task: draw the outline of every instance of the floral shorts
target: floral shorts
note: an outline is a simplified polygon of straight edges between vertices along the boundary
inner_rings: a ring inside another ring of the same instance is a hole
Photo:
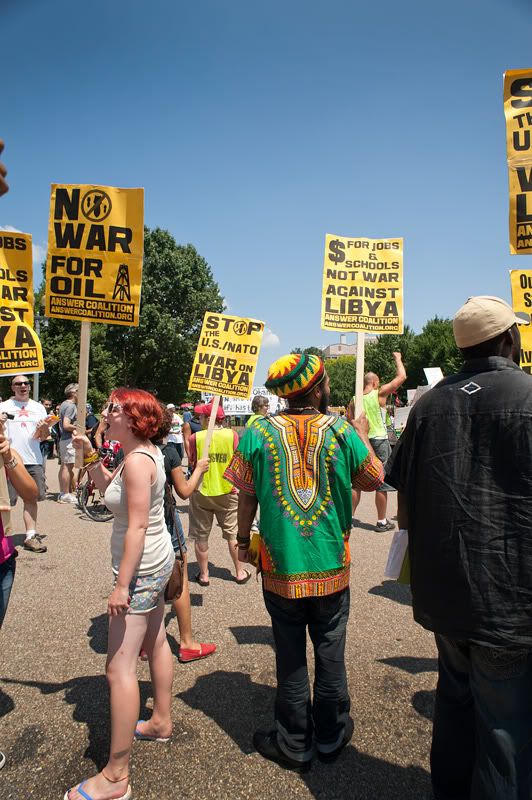
[[[160,570],[153,574],[142,576],[134,576],[129,586],[129,593],[131,600],[128,613],[135,614],[147,613],[156,608],[164,594],[164,590],[172,572],[174,563],[174,554],[163,566]]]

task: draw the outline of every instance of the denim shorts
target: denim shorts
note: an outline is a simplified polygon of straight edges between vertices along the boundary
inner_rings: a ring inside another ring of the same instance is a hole
[[[129,586],[129,595],[131,599],[128,613],[135,614],[139,614],[148,613],[155,609],[164,595],[164,591],[173,569],[174,561],[174,555],[155,573],[150,575],[140,576],[134,576]]]
[[[183,553],[187,553],[187,546],[183,527],[179,515],[176,509],[175,521],[177,525],[175,524],[173,515],[166,518],[166,524],[170,535],[173,548],[176,555],[181,557],[181,551],[179,545],[180,543]]]
[[[382,462],[385,472],[386,470],[386,464],[391,455],[391,446],[388,439],[369,439],[370,443],[377,457]],[[385,492],[393,492],[397,490],[394,487],[384,482],[379,488],[378,491]]]
[[[8,560],[0,564],[0,629],[2,626],[7,609],[16,571],[16,565],[15,556],[11,556]]]

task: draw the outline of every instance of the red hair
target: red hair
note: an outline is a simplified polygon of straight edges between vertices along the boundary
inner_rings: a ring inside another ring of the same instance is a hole
[[[134,435],[147,441],[156,435],[162,423],[162,411],[159,403],[151,393],[140,389],[120,387],[111,392],[111,401],[120,404],[125,414],[131,422],[131,429]]]

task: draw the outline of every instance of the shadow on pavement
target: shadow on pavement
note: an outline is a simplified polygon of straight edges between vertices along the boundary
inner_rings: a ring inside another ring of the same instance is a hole
[[[370,594],[386,598],[403,605],[412,605],[411,592],[409,585],[399,583],[394,580],[384,580],[381,584],[372,588],[367,592]]]
[[[110,731],[109,698],[106,678],[103,674],[95,676],[84,676],[60,683],[30,681],[4,678],[0,679],[5,684],[12,684],[36,688],[44,695],[64,692],[64,701],[68,704],[73,705],[73,720],[87,724],[89,743],[83,757],[91,759],[99,770],[104,767],[108,758],[110,742]],[[146,706],[147,699],[153,696],[151,683],[147,681],[139,681],[140,693],[140,718],[150,717],[151,713]]]
[[[193,687],[176,696],[190,707],[202,712],[230,736],[243,753],[248,754],[253,752],[252,737],[257,728],[272,726],[275,695],[275,689],[269,686],[252,682],[250,675],[242,672],[218,671],[206,675],[200,676]]]
[[[310,772],[300,777],[311,793],[320,800],[339,800],[344,797],[356,800],[384,800],[388,798],[412,798],[424,800],[432,797],[429,775],[424,769],[412,766],[401,767],[359,752],[350,745],[334,764],[327,765],[315,760]],[[253,682],[248,674],[225,671],[218,671],[198,678],[193,687],[177,695],[187,705],[203,713],[229,735],[244,754],[254,753],[252,741],[253,733],[258,729],[272,728],[275,692],[273,687]],[[232,628],[233,633],[242,631],[246,629]]]
[[[230,626],[229,629],[233,634],[236,640],[239,645],[246,644],[257,645],[255,644],[267,645],[274,648],[274,642],[272,630],[270,626],[258,625],[251,625],[249,626]]]
[[[233,582],[233,576],[230,570],[224,567],[218,567],[210,562],[208,563],[209,572],[209,579],[216,578],[227,581]],[[194,562],[188,562],[188,572],[189,582],[192,587],[197,584],[196,578],[199,572],[199,568],[197,562],[193,561]]]
[[[352,746],[348,746],[334,764],[327,765],[315,760],[310,772],[300,776],[310,791],[318,800],[340,800],[340,798],[353,798],[353,800],[395,800],[402,798],[413,800],[428,800],[433,797],[431,788],[430,777],[427,771],[419,767],[411,766],[401,766],[364,754]]]
[[[20,547],[22,546],[24,542],[26,537],[25,534],[21,533],[19,534],[15,534],[11,536],[13,543],[14,547]]]
[[[87,632],[87,636],[89,637],[89,645],[93,651],[99,654],[107,654],[108,626],[108,615],[104,613],[91,619],[91,624]]]
[[[434,714],[435,697],[436,693],[434,690],[421,690],[412,695],[412,706],[420,715],[432,721]]]
[[[401,656],[386,658],[376,660],[379,662],[397,668],[412,674],[419,674],[425,672],[437,671],[438,667],[438,662],[436,658],[429,658]]]
[[[10,696],[0,689],[0,717],[4,716],[11,712],[15,708],[15,704]]]
[[[378,537],[380,534],[380,532],[375,531],[375,524],[366,523],[356,518],[352,518],[352,528],[356,528],[369,531],[375,533]]]

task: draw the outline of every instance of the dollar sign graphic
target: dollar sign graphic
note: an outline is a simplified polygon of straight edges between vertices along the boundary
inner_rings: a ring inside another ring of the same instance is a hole
[[[345,249],[345,245],[338,239],[334,239],[329,244],[329,260],[336,264],[342,263],[345,259],[345,253],[343,252]]]

